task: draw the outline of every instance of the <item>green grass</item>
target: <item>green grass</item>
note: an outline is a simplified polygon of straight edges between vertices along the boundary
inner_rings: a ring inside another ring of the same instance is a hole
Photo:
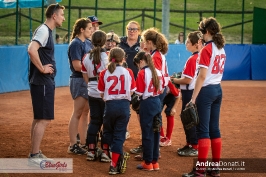
[[[108,24],[123,20],[123,11],[108,10],[100,10],[98,9],[97,14],[98,17],[104,24],[101,29],[107,32],[113,29],[120,37],[123,33],[123,23],[115,24],[108,26]],[[0,45],[11,45],[15,44],[16,15],[4,18],[0,18]],[[214,0],[187,0],[187,4],[186,7],[189,12],[191,10],[198,11],[214,10]],[[231,11],[242,11],[242,0],[216,0],[217,3],[216,10]],[[222,30],[225,36],[227,43],[234,43],[239,44],[241,41],[241,25]],[[24,17],[21,17],[21,26],[19,26],[21,32],[18,41],[19,44],[28,44],[30,41],[30,20]],[[232,24],[242,22],[242,14],[224,14],[216,13],[216,18],[222,26],[227,26]],[[127,0],[126,8],[135,8],[146,9],[154,7],[154,0]],[[101,8],[123,8],[124,0],[98,0],[98,7]],[[254,7],[266,8],[266,4],[265,1],[259,0],[245,0],[244,11],[253,11]],[[186,13],[186,27],[197,30],[197,21],[199,21],[199,13]],[[182,26],[184,25],[184,14],[182,13],[170,12],[170,22]],[[251,43],[252,39],[252,29],[253,23],[251,22],[244,25],[244,43],[247,44]],[[71,6],[91,7],[95,7],[95,0],[71,0]],[[184,10],[184,0],[170,0],[170,10]],[[184,30],[170,25],[169,33],[170,33],[169,41],[170,43],[174,42],[179,32]],[[75,21],[79,16],[79,11],[74,9],[71,10],[70,31]],[[41,8],[32,9],[32,18],[36,19],[41,21]],[[86,17],[95,14],[95,9],[89,9],[87,10],[81,10],[81,17]],[[139,15],[142,11],[126,11],[126,19]],[[145,18],[144,25],[145,29],[153,26],[153,19]],[[15,12],[15,9],[0,9],[0,16]],[[67,30],[68,26],[68,9],[65,9],[65,15],[66,21],[64,22],[62,27]],[[253,14],[244,14],[244,21],[251,20],[253,19]],[[32,21],[32,33],[41,23]],[[156,2],[156,9],[162,9],[162,0]],[[57,32],[62,38],[66,31],[57,28]],[[160,31],[162,27],[162,22],[156,21],[156,29],[157,27]],[[22,14],[29,15],[29,9],[20,9]],[[203,17],[207,17],[214,16],[214,13],[203,13]],[[156,14],[156,18],[162,19],[162,12],[158,11]],[[62,0],[61,4],[68,6],[69,0]],[[154,12],[145,11],[146,15],[154,16]],[[141,22],[141,17],[136,19],[136,21]],[[187,30],[186,34],[191,31]]]

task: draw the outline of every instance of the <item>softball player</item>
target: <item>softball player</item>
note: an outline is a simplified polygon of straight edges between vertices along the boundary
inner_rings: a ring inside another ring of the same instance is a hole
[[[164,78],[165,83],[168,84],[169,78],[167,64],[166,59],[164,55],[168,50],[168,44],[167,40],[164,36],[164,35],[160,33],[154,28],[150,28],[142,32],[141,41],[140,43],[143,50],[146,51],[150,52],[155,68],[159,70],[162,74]],[[161,104],[161,112],[163,108],[163,102],[164,98],[166,95],[166,90],[165,88],[164,92],[159,95],[160,100]],[[142,151],[142,146],[140,146],[129,150],[133,153],[141,153]],[[160,113],[159,119],[160,117],[160,122],[162,122],[162,118]]]
[[[88,126],[87,135],[87,141],[86,143],[88,146],[87,160],[91,161],[96,159],[98,157],[97,144],[98,140],[97,140],[99,132],[103,123],[103,117],[105,106],[105,104],[97,90],[98,80],[100,72],[106,69],[108,62],[108,58],[106,53],[103,47],[104,47],[106,40],[106,33],[100,30],[98,30],[93,33],[92,38],[92,43],[94,47],[89,53],[85,55],[82,61],[82,70],[84,80],[87,84],[88,94],[88,98],[90,109],[90,122]],[[111,160],[109,156],[109,147],[102,143],[102,147],[103,151],[101,154],[100,161],[105,162],[110,162]]]
[[[167,86],[169,79],[168,69],[166,59],[164,55],[165,54],[167,53],[168,49],[168,44],[167,40],[164,36],[163,34],[159,33],[157,29],[153,28],[149,28],[142,33],[142,37],[144,45],[144,48],[148,51],[150,51],[155,68],[159,70],[162,74],[163,75],[166,86]],[[163,109],[163,105],[164,105],[163,101],[166,95],[166,88],[163,93],[159,96],[161,103],[161,112]],[[160,119],[162,119],[161,115],[160,114]]]
[[[68,57],[71,71],[70,82],[70,91],[73,101],[73,112],[69,122],[69,131],[70,145],[68,148],[68,153],[72,153],[80,155],[88,152],[80,147],[77,143],[77,138],[78,128],[80,125],[79,135],[81,144],[84,145],[86,140],[86,135],[87,129],[89,108],[88,101],[88,96],[87,87],[82,75],[81,70],[82,65],[81,64],[82,57],[91,49],[89,45],[85,42],[87,38],[91,36],[91,31],[92,25],[90,20],[85,18],[79,18],[75,23],[73,27],[73,31],[71,36],[71,41],[68,48]]]
[[[169,81],[168,85],[166,88],[166,95],[163,101],[163,106],[166,105],[166,107],[164,111],[166,115],[167,119],[167,122],[166,137],[163,130],[163,126],[161,126],[160,135],[160,146],[171,146],[172,142],[171,140],[171,136],[173,131],[174,123],[174,116],[176,112],[176,107],[180,101],[180,97],[179,90],[173,85],[171,81]]]
[[[194,89],[196,77],[198,72],[197,67],[198,52],[202,49],[201,35],[202,35],[200,31],[196,31],[194,32],[190,32],[187,37],[186,42],[186,47],[188,51],[192,52],[192,54],[187,60],[183,69],[182,74],[180,79],[175,78],[171,78],[175,84],[180,84],[180,87],[182,95],[182,106],[181,113],[183,109],[184,110],[187,104],[190,100]],[[186,138],[186,145],[182,148],[178,148],[177,153],[181,156],[197,156],[198,154],[198,141],[196,133],[196,127],[192,127],[192,128],[188,130],[183,127],[185,132]]]
[[[203,48],[200,53],[199,62],[199,73],[196,81],[194,90],[191,99],[191,103],[196,103],[199,117],[200,121],[197,127],[198,143],[198,161],[200,164],[195,171],[194,169],[189,173],[183,174],[183,177],[200,176],[205,176],[205,167],[204,163],[206,162],[210,146],[212,150],[212,161],[215,163],[219,163],[221,154],[221,138],[219,126],[220,113],[220,109],[222,100],[222,91],[220,83],[223,75],[224,67],[226,56],[224,48],[225,42],[224,36],[221,33],[221,29],[219,24],[214,17],[210,17],[201,21],[199,25],[199,29],[203,35],[203,39],[207,42]],[[217,167],[212,167],[212,170],[209,170],[206,172],[212,176],[220,176],[220,172]]]
[[[136,84],[134,79],[134,75],[131,69],[125,68],[122,65],[125,57],[125,53],[122,48],[117,47],[113,47],[110,51],[108,59],[109,59],[108,69],[101,71],[98,86],[98,90],[102,97],[105,102],[105,111],[103,119],[103,136],[102,141],[103,145],[109,146],[112,153],[112,159],[111,164],[109,170],[109,174],[113,174],[124,173],[126,166],[126,162],[130,155],[126,152],[123,153],[123,145],[125,138],[126,129],[129,119],[129,111],[130,105],[131,95],[136,88]]]
[[[143,162],[137,166],[137,169],[141,169],[150,171],[153,170],[159,170],[159,166],[158,162],[159,154],[160,124],[160,120],[159,116],[161,113],[161,105],[160,101],[159,96],[163,91],[164,85],[163,78],[161,72],[155,68],[150,54],[143,52],[139,52],[134,58],[134,62],[140,70],[136,80],[136,84],[137,90],[134,92],[140,96],[140,108],[139,110],[140,122],[142,133]]]

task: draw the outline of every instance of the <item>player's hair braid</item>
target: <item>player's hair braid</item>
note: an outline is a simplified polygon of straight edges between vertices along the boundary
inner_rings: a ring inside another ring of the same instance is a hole
[[[91,23],[90,19],[82,18],[79,19],[78,18],[73,26],[72,34],[70,40],[71,41],[78,35],[82,32],[79,30],[84,29],[86,28],[88,23]]]
[[[101,61],[101,52],[102,48],[105,44],[106,40],[106,33],[100,30],[98,30],[94,32],[92,36],[92,41],[91,41],[94,46],[94,48],[90,51],[90,55],[89,59],[90,59],[94,58],[93,59],[94,64],[99,64]]]
[[[108,71],[111,73],[113,73],[116,68],[116,64],[119,63],[121,63],[123,60],[125,56],[125,54],[124,50],[119,47],[115,47],[111,49],[108,57],[109,64],[108,65]]]

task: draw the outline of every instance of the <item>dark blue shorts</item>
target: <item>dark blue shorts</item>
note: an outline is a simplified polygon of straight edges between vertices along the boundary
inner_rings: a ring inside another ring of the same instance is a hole
[[[30,90],[32,101],[33,111],[34,115],[34,119],[44,119],[53,120],[54,118],[54,104],[55,86],[53,85],[35,85],[31,84],[30,86]]]

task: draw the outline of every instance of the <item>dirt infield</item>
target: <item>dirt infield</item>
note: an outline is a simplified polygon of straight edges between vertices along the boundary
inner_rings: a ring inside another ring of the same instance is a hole
[[[266,119],[266,81],[222,81],[223,95],[223,101],[221,111],[221,116],[220,125],[222,137],[222,158],[266,158],[266,135],[265,131]],[[41,146],[41,149],[46,156],[53,158],[73,158],[73,163],[74,169],[72,174],[0,174],[0,177],[17,176],[75,176],[88,176],[92,177],[104,176],[108,176],[109,163],[93,162],[86,161],[86,156],[71,155],[67,153],[67,148],[69,144],[68,131],[68,124],[72,111],[72,101],[68,87],[56,88],[55,109],[55,119],[46,130]],[[26,158],[30,150],[30,129],[32,118],[32,109],[29,91],[11,92],[10,93],[0,94],[0,158]],[[134,155],[131,155],[126,173],[118,176],[151,176],[155,177],[163,176],[168,177],[175,176],[179,176],[183,173],[191,170],[193,158],[189,157],[179,157],[176,152],[177,148],[183,146],[185,142],[185,136],[178,113],[175,117],[175,125],[172,137],[172,146],[161,148],[160,170],[156,172],[149,172],[137,170],[136,165],[140,162],[134,160]],[[130,120],[129,129],[131,136],[124,144],[124,150],[129,152],[130,148],[138,146],[141,142],[140,137],[140,129],[134,110]],[[222,173],[221,176],[233,177],[240,176],[248,177],[249,176],[266,176],[266,174],[258,173],[259,174],[235,173]],[[163,113],[163,121],[165,125],[166,118]],[[182,108],[180,103],[177,110]],[[209,156],[212,155],[210,150]]]

